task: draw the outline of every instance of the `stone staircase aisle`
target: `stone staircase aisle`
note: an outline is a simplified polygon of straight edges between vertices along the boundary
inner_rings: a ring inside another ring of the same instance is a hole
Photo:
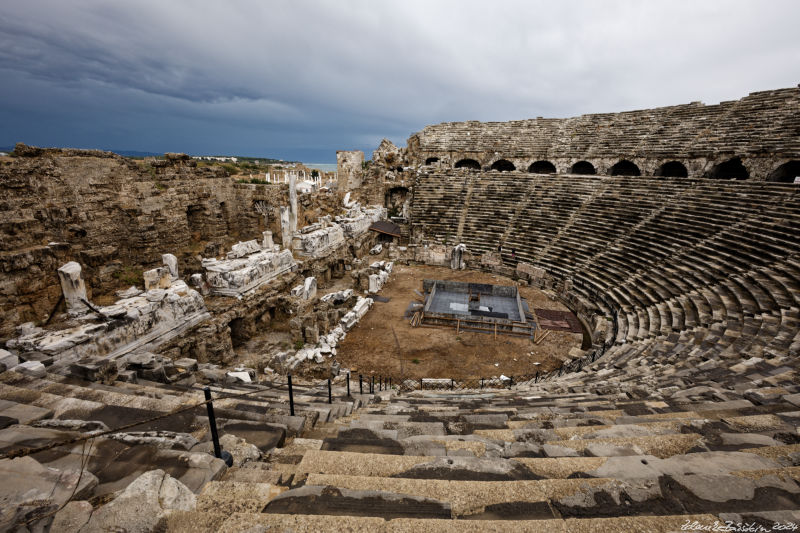
[[[400,395],[391,390],[375,394],[377,401],[332,422],[321,422],[261,460],[230,469],[221,480],[207,483],[199,494],[196,510],[175,512],[167,519],[169,531],[679,531],[688,521],[710,526],[717,520],[754,521],[772,526],[776,522],[797,522],[800,517],[800,454],[798,393],[789,390],[778,400],[761,406],[744,398],[715,402],[707,399],[637,400],[625,394],[548,393],[548,384],[506,391],[436,393],[422,390]]]

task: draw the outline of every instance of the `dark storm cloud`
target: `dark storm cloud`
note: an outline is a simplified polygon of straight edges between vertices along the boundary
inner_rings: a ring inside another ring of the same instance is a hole
[[[40,144],[95,146],[160,151],[221,152],[333,159],[335,149],[374,149],[383,136],[399,143],[426,124],[449,120],[503,120],[541,116],[564,116],[703,101],[707,103],[742,97],[750,91],[791,86],[800,81],[800,38],[793,28],[800,15],[798,2],[693,1],[477,2],[440,1],[234,2],[178,1],[103,2],[98,0],[29,1],[5,3],[0,24],[0,145],[20,140]]]

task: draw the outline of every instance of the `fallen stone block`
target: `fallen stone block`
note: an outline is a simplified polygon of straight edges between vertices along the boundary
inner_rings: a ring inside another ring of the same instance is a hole
[[[46,371],[45,366],[41,363],[37,361],[26,361],[18,365],[11,369],[12,371],[28,376],[36,378],[40,378],[46,376]]]
[[[3,504],[0,508],[0,528],[4,531],[11,530],[14,524],[40,513],[54,511],[67,502],[70,498],[83,499],[91,495],[91,492],[98,483],[97,478],[91,473],[45,467],[31,457],[20,457],[22,458],[0,460],[0,469],[3,473],[3,482],[0,486],[0,500]]]
[[[126,531],[152,531],[169,512],[175,510],[193,511],[197,505],[195,495],[184,485],[162,470],[154,470],[143,474],[134,481],[114,500],[96,510],[92,515],[86,527],[86,531],[111,531],[124,527]]]
[[[160,267],[143,272],[145,291],[149,291],[153,289],[165,289],[169,288],[172,282],[172,279],[169,268],[165,267]]]

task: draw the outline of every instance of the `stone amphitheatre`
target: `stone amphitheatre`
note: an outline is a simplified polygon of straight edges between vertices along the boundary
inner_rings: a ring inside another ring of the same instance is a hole
[[[0,162],[0,343],[1,530],[22,531],[615,531],[786,531],[800,521],[800,87],[759,92],[714,106],[697,103],[639,111],[493,123],[463,122],[426,126],[400,148],[385,139],[366,163],[362,152],[339,151],[336,185],[302,194],[290,183],[246,183],[218,165],[200,165],[184,153],[138,161],[105,152],[20,145]]]

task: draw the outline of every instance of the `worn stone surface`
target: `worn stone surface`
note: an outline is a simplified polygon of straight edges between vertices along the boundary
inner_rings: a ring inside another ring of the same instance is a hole
[[[35,516],[37,512],[54,510],[73,497],[80,499],[87,497],[99,481],[92,473],[68,470],[64,471],[45,467],[31,457],[20,457],[22,458],[0,460],[0,470],[3,481],[0,491],[0,528],[5,529],[28,516]]]
[[[93,511],[92,505],[87,501],[70,501],[60,510],[56,514],[51,525],[51,531],[55,532],[72,533],[78,533],[88,522]]]
[[[196,497],[188,488],[161,470],[154,470],[143,474],[134,481],[118,496],[114,500],[95,511],[83,531],[90,532],[99,532],[123,528],[131,533],[152,531],[171,510],[193,510],[196,505]]]
[[[705,176],[716,165],[731,159],[731,153],[739,154],[751,176],[762,180],[788,157],[798,157],[800,146],[795,133],[783,118],[793,114],[800,101],[800,89],[793,87],[753,93],[741,99],[706,106],[699,102],[675,106],[621,113],[594,114],[562,119],[542,118],[501,122],[451,122],[428,126],[409,138],[406,156],[414,165],[421,165],[431,158],[437,158],[437,164],[451,168],[459,161],[470,159],[484,170],[508,168],[495,163],[503,160],[519,171],[537,171],[534,162],[545,160],[553,167],[548,172],[569,173],[576,162],[588,159],[598,174],[610,174],[614,165],[622,159],[628,159],[638,167],[643,175],[654,175],[666,161],[680,160],[692,178]],[[740,136],[739,116],[746,116],[752,129],[747,137]],[[769,150],[751,150],[755,146],[770,146]],[[776,128],[772,126],[776,121],[785,125]],[[681,120],[671,120],[676,114]]]

